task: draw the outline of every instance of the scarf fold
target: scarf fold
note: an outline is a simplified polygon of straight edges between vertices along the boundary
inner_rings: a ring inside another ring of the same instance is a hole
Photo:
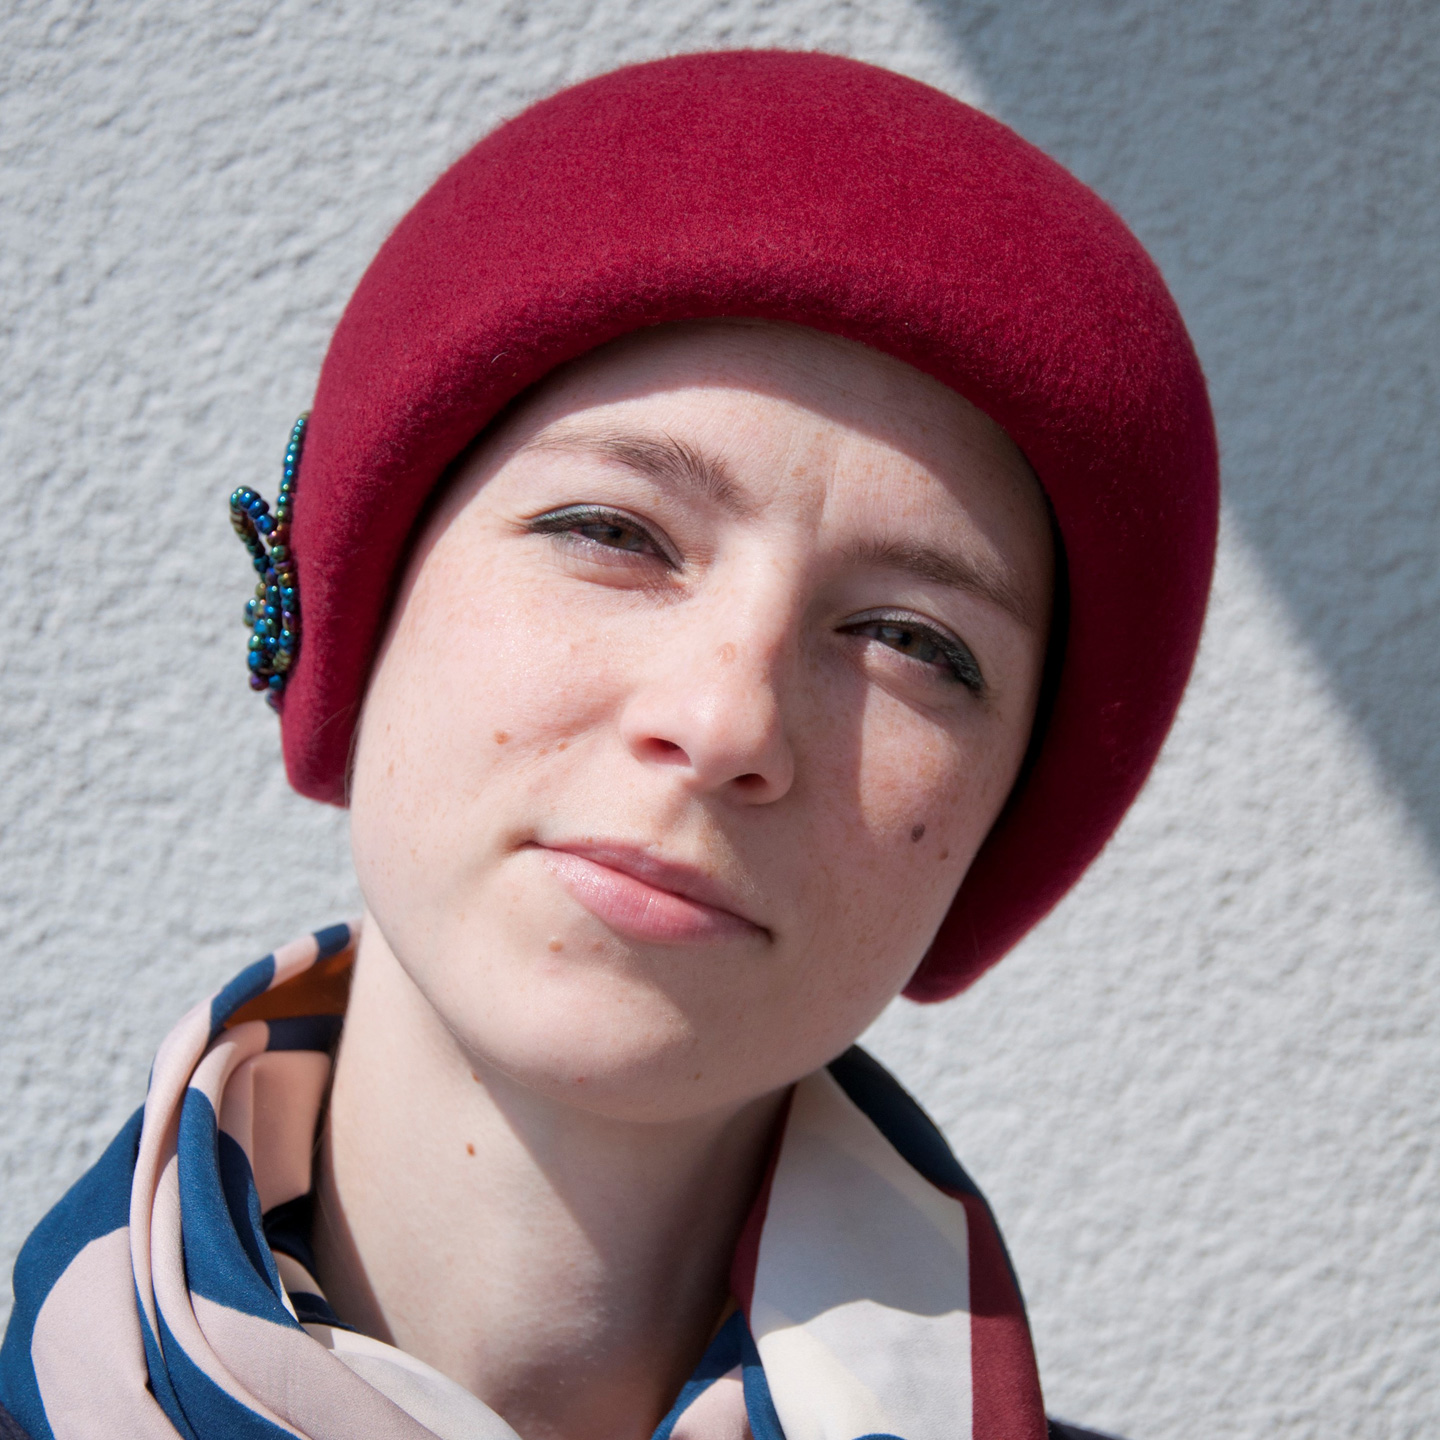
[[[99,1159],[34,1230],[15,1265],[15,1305],[0,1353],[0,1402],[35,1440],[172,1440],[519,1440],[510,1426],[469,1391],[410,1355],[347,1328],[332,1312],[314,1275],[304,1224],[314,1139],[354,961],[353,927],[341,924],[295,941],[257,962],[181,1019],[157,1052],[146,1100]],[[796,1085],[780,1139],[734,1258],[731,1287],[738,1303],[652,1440],[1044,1440],[1046,1425],[1024,1305],[989,1207],[920,1108],[878,1064],[857,1048]]]

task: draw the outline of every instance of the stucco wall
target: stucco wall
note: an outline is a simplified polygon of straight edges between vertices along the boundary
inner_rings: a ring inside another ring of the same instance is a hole
[[[939,1010],[899,1006],[875,1027],[872,1044],[933,1109],[998,1209],[1028,1291],[1051,1409],[1143,1439],[1422,1436],[1440,1427],[1437,947],[1440,937],[1440,429],[1436,424],[1440,315],[1440,8],[1425,0],[1373,4],[862,0],[580,0],[315,4],[129,0],[105,6],[18,3],[0,20],[0,535],[4,559],[0,767],[0,1263],[140,1099],[151,1048],[181,1008],[272,943],[354,908],[342,820],[286,793],[271,716],[244,688],[239,613],[248,573],[224,517],[224,495],[241,480],[272,491],[289,423],[308,400],[330,326],[377,242],[432,177],[488,125],[536,95],[625,59],[722,44],[814,45],[880,60],[984,104],[1099,188],[1150,245],[1181,300],[1212,382],[1224,450],[1228,503],[1217,592],[1201,662],[1180,722],[1147,793],[1102,861],[1047,925],[969,995]]]

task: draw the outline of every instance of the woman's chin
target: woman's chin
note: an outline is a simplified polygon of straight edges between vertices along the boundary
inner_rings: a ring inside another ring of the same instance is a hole
[[[532,1095],[621,1119],[658,1120],[701,1111],[720,1101],[707,1093],[705,1068],[696,1057],[709,1048],[702,1019],[688,1014],[664,991],[593,956],[565,964],[559,954],[517,983],[488,971],[473,992],[431,996],[447,1029],[459,1039],[478,1075],[504,1086],[507,1081]]]
[[[514,1028],[479,1050],[475,1058],[493,1079],[518,1086],[536,1098],[621,1122],[652,1123],[676,1122],[702,1115],[725,1104],[732,1097],[705,1083],[704,1069],[695,1059],[695,1046],[688,1039],[667,1041],[652,1034],[635,1034],[634,1018],[617,1022],[616,1033],[601,1039],[587,1027],[575,1030],[563,1025],[527,1035]]]

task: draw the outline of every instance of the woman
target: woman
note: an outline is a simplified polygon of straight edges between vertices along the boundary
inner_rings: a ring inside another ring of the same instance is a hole
[[[302,794],[349,806],[364,918],[281,948],[181,1021],[158,1054],[145,1107],[26,1244],[0,1367],[0,1402],[26,1435],[667,1437],[1037,1437],[1047,1430],[1022,1301],[986,1204],[914,1103],[852,1042],[897,992],[937,1001],[971,982],[1057,901],[1118,823],[1156,754],[1194,656],[1215,541],[1215,449],[1202,377],[1165,287],[1121,223],[1075,181],[998,124],[914,82],[829,56],[690,56],[605,76],[533,108],[462,158],[387,240],[342,319],[273,512],[243,486],[231,509],[261,576],[250,610],[252,683],[280,708],[287,769]]]

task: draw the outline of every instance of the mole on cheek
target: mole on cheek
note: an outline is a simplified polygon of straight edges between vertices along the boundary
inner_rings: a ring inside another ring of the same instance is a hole
[[[494,740],[497,745],[504,745],[510,738],[509,733],[502,730],[497,730],[494,734]]]
[[[563,950],[563,941],[558,938],[552,938],[548,943],[548,949],[552,952],[558,953]]]
[[[926,831],[925,823],[921,822],[915,824],[910,831],[910,838],[912,842],[919,842],[923,837]]]

